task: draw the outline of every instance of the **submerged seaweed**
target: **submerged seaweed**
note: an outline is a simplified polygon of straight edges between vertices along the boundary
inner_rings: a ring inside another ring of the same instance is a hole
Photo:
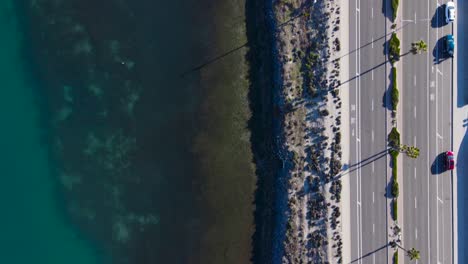
[[[88,238],[99,242],[115,263],[212,263],[246,263],[250,258],[253,227],[253,193],[255,181],[247,124],[250,114],[247,95],[248,89],[246,51],[242,45],[246,40],[243,18],[244,1],[204,2],[183,1],[189,8],[181,8],[180,3],[118,0],[92,1],[24,0],[21,5],[36,61],[40,66],[36,69],[44,84],[43,96],[48,103],[48,111],[54,116],[48,121],[51,132],[51,156],[60,166],[55,170],[58,193],[65,198],[64,205],[67,217],[81,228]],[[221,53],[239,46],[226,56],[180,78],[183,71]],[[215,17],[207,14],[219,9],[225,16]],[[209,5],[217,5],[212,11],[204,9]],[[178,12],[177,20],[167,10]]]

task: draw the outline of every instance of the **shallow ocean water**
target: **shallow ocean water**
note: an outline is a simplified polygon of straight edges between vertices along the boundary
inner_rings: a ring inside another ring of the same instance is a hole
[[[183,0],[179,1],[123,0],[14,0],[21,26],[10,30],[24,33],[23,45],[9,44],[18,47],[14,61],[24,60],[21,70],[8,68],[7,74],[25,87],[9,91],[27,93],[16,96],[16,100],[31,103],[24,112],[8,109],[6,118],[18,119],[35,128],[12,127],[10,133],[17,135],[27,132],[32,141],[21,142],[27,150],[18,150],[18,155],[9,154],[9,158],[23,160],[22,156],[35,150],[42,155],[30,154],[42,161],[41,169],[32,167],[43,176],[48,175],[50,181],[34,179],[46,186],[41,191],[56,211],[44,210],[34,204],[23,210],[26,215],[40,209],[44,217],[56,217],[69,227],[71,234],[56,238],[65,245],[77,242],[67,248],[84,258],[93,258],[96,250],[116,263],[246,263],[250,260],[253,229],[253,194],[255,187],[255,176],[249,139],[248,122],[250,115],[248,95],[244,1]],[[23,197],[27,200],[35,188],[32,184]],[[96,261],[77,258],[81,264]],[[28,70],[37,78],[37,82],[29,77]],[[21,103],[8,99],[14,107]]]
[[[40,123],[41,110],[37,104],[36,91],[42,88],[35,82],[28,70],[28,62],[22,52],[24,45],[22,32],[18,25],[16,14],[11,0],[2,0],[0,4],[0,31],[3,35],[0,39],[0,75],[2,79],[0,91],[0,173],[2,181],[0,185],[0,206],[2,210],[0,216],[0,263],[25,264],[29,263],[60,264],[67,263],[72,264],[97,263],[97,257],[93,248],[89,242],[81,238],[79,231],[68,222],[59,208],[56,195],[54,191],[54,183],[48,158],[48,147],[42,138],[44,132]]]

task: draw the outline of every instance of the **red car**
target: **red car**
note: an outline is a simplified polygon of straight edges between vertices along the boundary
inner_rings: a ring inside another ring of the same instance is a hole
[[[454,153],[451,151],[447,151],[445,154],[445,159],[446,157],[445,164],[445,168],[448,170],[453,170],[454,168],[454,162],[455,164],[454,157]]]

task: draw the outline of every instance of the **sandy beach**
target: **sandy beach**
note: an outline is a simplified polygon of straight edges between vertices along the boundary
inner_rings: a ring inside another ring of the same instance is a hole
[[[347,100],[341,100],[348,95],[342,92],[340,79],[347,77],[347,71],[342,73],[341,69],[347,66],[347,60],[340,61],[340,57],[347,48],[341,44],[347,42],[346,32],[340,30],[340,23],[348,19],[341,13],[343,1],[316,2],[298,1],[278,1],[274,6],[275,17],[278,27],[277,43],[282,85],[282,98],[281,113],[283,117],[283,130],[282,145],[287,156],[285,161],[288,175],[288,210],[282,263],[310,262],[315,263],[340,263],[349,258],[349,252],[342,249],[349,241],[349,237],[343,234],[349,234],[349,220],[349,189],[347,181],[342,182],[342,161],[348,161],[348,150],[341,147],[348,144],[349,138],[346,119]]]

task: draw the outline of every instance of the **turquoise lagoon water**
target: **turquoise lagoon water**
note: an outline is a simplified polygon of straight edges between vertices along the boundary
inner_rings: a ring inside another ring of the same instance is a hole
[[[31,78],[27,70],[27,64],[22,53],[22,36],[16,19],[12,0],[1,0],[0,5],[0,31],[2,35],[0,43],[0,75],[2,79],[0,91],[0,173],[2,181],[0,187],[0,263],[23,264],[37,263],[52,264],[91,264],[97,262],[94,252],[90,244],[80,239],[77,235],[77,231],[65,221],[64,216],[60,213],[51,175],[47,153],[47,147],[41,139],[40,120],[39,122],[40,110],[36,102],[35,94],[39,88]]]

